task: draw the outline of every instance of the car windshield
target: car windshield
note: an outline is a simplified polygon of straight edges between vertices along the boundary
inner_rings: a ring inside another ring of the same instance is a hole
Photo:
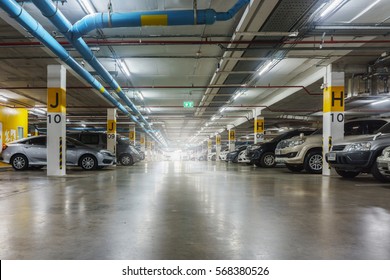
[[[387,124],[383,126],[374,133],[380,133],[378,132],[383,133],[390,133],[390,123],[387,123]]]
[[[125,144],[129,145],[131,144],[129,138],[123,137],[121,137],[117,136],[117,143],[120,144]]]
[[[66,140],[67,138],[67,143],[70,144],[77,146],[79,146],[88,147],[88,146],[77,140],[73,138],[67,137]]]

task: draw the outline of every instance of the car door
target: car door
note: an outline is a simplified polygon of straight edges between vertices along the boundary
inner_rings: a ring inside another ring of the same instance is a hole
[[[46,140],[46,136],[42,136],[38,137],[35,137],[30,139],[24,143],[23,148],[25,154],[28,158],[30,164],[42,165],[46,165],[47,161],[47,151]]]

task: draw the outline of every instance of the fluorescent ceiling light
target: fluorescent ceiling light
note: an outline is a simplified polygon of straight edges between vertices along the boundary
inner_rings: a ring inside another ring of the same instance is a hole
[[[37,108],[33,108],[33,111],[37,113],[39,113],[45,115],[46,113],[47,112],[43,109]]]
[[[146,107],[146,111],[149,113],[151,113],[151,112],[150,108]]]
[[[120,68],[124,71],[127,76],[130,76],[130,72],[128,67],[127,66],[127,65],[124,60],[119,60]]]
[[[271,61],[266,64],[266,65],[261,68],[261,70],[260,70],[258,75],[260,76],[270,69],[270,68],[274,62],[274,60]]]
[[[226,110],[226,107],[224,107],[220,109],[220,112],[222,112]]]
[[[3,96],[0,96],[0,101],[6,102],[9,100]]]
[[[384,99],[382,100],[381,100],[371,103],[371,105],[375,105],[380,104],[385,102],[390,101],[390,99]]]
[[[141,92],[138,92],[138,95],[141,100],[144,100],[144,98]]]
[[[355,20],[360,17],[371,9],[382,0],[378,0],[376,1],[370,5],[361,12],[358,14],[353,18],[349,21],[346,23],[351,23]]]
[[[333,2],[329,4],[325,10],[321,13],[320,17],[324,17],[335,10],[344,0],[334,0]]]
[[[91,4],[89,0],[78,0],[79,3],[81,7],[84,11],[84,12],[88,14],[92,14],[96,12],[95,11]]]

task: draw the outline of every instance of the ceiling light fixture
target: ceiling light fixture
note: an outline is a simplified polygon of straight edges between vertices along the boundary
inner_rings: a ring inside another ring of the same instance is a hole
[[[226,110],[226,107],[223,107],[219,110],[221,113]]]
[[[83,10],[86,14],[91,14],[95,13],[95,11],[91,4],[89,0],[77,0],[79,4]]]
[[[6,102],[9,100],[3,96],[0,96],[0,101]]]
[[[378,0],[376,1],[370,5],[361,12],[354,17],[346,23],[351,23],[355,20],[360,17],[371,9],[382,0]]]
[[[390,99],[384,99],[382,100],[381,100],[371,103],[371,105],[375,105],[387,102],[388,101],[390,101]]]
[[[324,17],[335,10],[336,10],[336,8],[345,0],[335,0],[329,4],[328,5],[326,9],[321,13],[320,17],[322,18]]]
[[[46,111],[42,109],[38,108],[33,108],[33,111],[40,114],[46,115]]]
[[[264,66],[260,68],[259,73],[258,75],[260,76],[270,69],[271,65],[272,66],[274,62],[274,60],[273,60],[269,62]]]
[[[120,67],[124,73],[128,76],[130,76],[130,71],[128,67],[127,66],[127,65],[124,60],[119,60],[119,63]]]

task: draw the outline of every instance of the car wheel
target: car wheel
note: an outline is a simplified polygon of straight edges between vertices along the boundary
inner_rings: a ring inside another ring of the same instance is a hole
[[[322,152],[318,151],[311,151],[306,157],[304,163],[304,169],[309,173],[319,174],[322,173],[323,159]]]
[[[335,169],[336,173],[342,177],[344,178],[348,178],[350,179],[354,178],[360,174],[360,172],[354,171],[348,171],[337,169]]]
[[[263,154],[260,159],[260,165],[261,167],[270,168],[276,166],[275,157],[274,153],[270,152]]]
[[[383,175],[379,170],[377,165],[376,161],[375,161],[371,169],[371,173],[375,179],[381,182],[390,182],[390,176]]]
[[[92,170],[97,169],[97,161],[95,157],[91,155],[83,155],[80,159],[79,165],[85,170]]]
[[[120,164],[126,166],[130,166],[134,164],[134,162],[133,157],[129,154],[124,154],[120,156],[119,160]]]
[[[293,172],[299,172],[303,170],[304,169],[302,165],[295,165],[285,164],[286,168]]]
[[[21,154],[17,154],[13,156],[12,155],[11,162],[12,166],[16,171],[20,171],[28,169],[29,164],[26,156]]]

